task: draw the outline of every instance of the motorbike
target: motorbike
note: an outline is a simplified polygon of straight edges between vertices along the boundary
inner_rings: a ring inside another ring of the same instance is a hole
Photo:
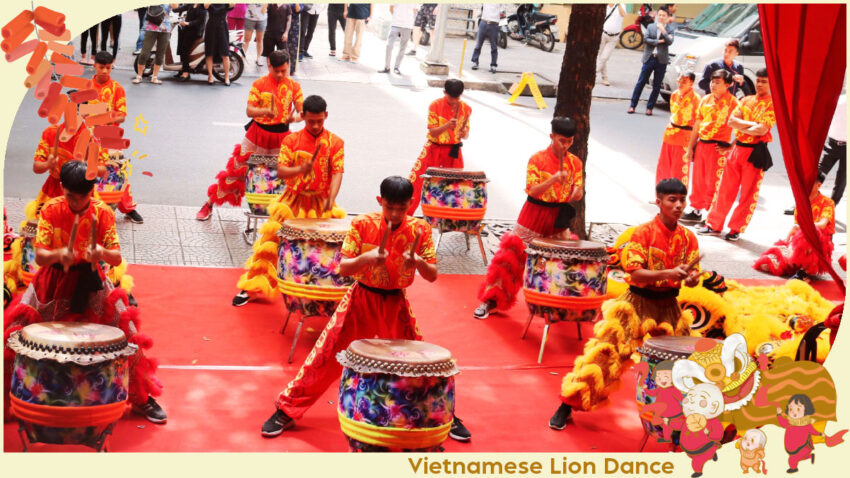
[[[246,61],[243,48],[244,38],[244,30],[231,30],[229,34],[229,41],[228,54],[230,61],[230,82],[238,80],[243,73]],[[191,49],[189,74],[207,74],[204,49],[204,38],[200,37],[196,40]],[[172,46],[170,40],[167,45],[164,63],[161,68],[162,71],[173,71],[178,72],[182,70],[182,64],[172,53]],[[218,80],[223,82],[225,78],[223,63],[214,63],[212,75]],[[156,52],[153,50],[142,74],[147,77],[151,75]],[[175,18],[172,22],[172,33],[175,26],[179,24],[180,18]]]
[[[523,4],[518,8],[516,13],[507,17],[505,35],[506,33],[505,44],[508,35],[514,39],[528,43],[535,42],[542,51],[550,52],[554,49],[555,40],[557,15],[544,14],[534,11],[530,4]]]
[[[503,49],[507,49],[507,40],[510,31],[508,25],[508,20],[506,15],[503,10],[500,14],[499,27],[499,31],[498,46]]]
[[[638,15],[634,23],[624,28],[619,37],[620,46],[627,49],[638,49],[643,45],[644,41],[643,29],[654,21],[654,13],[650,4],[642,4]]]

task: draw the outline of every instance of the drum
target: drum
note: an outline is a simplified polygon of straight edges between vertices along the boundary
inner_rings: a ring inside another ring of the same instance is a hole
[[[16,353],[11,378],[10,400],[11,410],[21,423],[30,442],[57,444],[79,444],[101,448],[106,436],[125,410],[129,387],[129,359],[137,351],[137,346],[129,343],[120,329],[103,325],[88,323],[45,322],[29,325],[11,335],[8,341],[8,347]]]
[[[251,214],[262,216],[268,216],[268,207],[271,202],[284,191],[285,185],[277,176],[278,157],[273,155],[266,155],[252,154],[246,162],[248,168],[245,183],[245,197]]]
[[[607,296],[607,264],[608,256],[604,244],[588,241],[582,241],[551,239],[535,239],[528,245],[523,288],[528,308],[532,314],[547,317],[550,322],[566,320],[570,321],[593,320]]]
[[[348,440],[350,451],[361,452],[373,451],[414,452],[437,451],[448,435],[454,416],[454,376],[459,372],[448,349],[420,341],[376,339],[352,341],[347,350],[337,353],[337,360],[344,366],[339,389],[338,412],[341,427]]]
[[[25,287],[30,284],[38,268],[35,259],[35,253],[34,242],[37,232],[37,220],[29,220],[22,230],[21,235],[21,279]]]
[[[433,227],[438,228],[442,231],[477,232],[481,229],[481,222],[486,212],[487,202],[486,184],[488,180],[484,172],[476,171],[466,171],[459,169],[429,167],[423,176],[423,185],[421,203],[422,210],[425,220]]]
[[[106,165],[107,172],[106,176],[98,178],[96,186],[96,191],[99,198],[114,209],[121,200],[125,193],[125,189],[129,186],[129,179],[131,172],[131,167],[130,162],[124,159],[123,154],[114,152],[110,154],[110,160]]]
[[[306,316],[331,316],[335,310],[338,302],[343,298],[353,281],[350,277],[340,276],[339,271],[342,244],[351,223],[351,219],[290,219],[285,221],[278,234],[280,238],[278,270],[279,289],[282,293],[285,304],[289,312],[299,312]]]

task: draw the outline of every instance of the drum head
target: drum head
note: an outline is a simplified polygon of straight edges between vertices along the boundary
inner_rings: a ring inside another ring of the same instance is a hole
[[[284,238],[290,239],[321,240],[328,242],[342,242],[344,239],[350,227],[352,220],[349,218],[339,219],[330,218],[326,219],[289,219],[284,222],[279,235]]]
[[[471,171],[454,168],[448,168],[428,167],[422,178],[427,178],[432,177],[438,179],[453,179],[464,180],[487,181],[485,172],[481,171]]]
[[[122,330],[111,326],[89,323],[45,322],[27,326],[10,337],[8,345],[17,353],[38,359],[48,358],[61,362],[72,362],[87,364],[113,359],[122,355],[132,355],[138,347],[128,343]]]
[[[552,238],[538,238],[531,241],[526,251],[529,255],[539,255],[556,258],[564,260],[579,260],[603,262],[607,264],[608,258],[607,249],[605,245],[597,242],[580,240],[567,240]]]
[[[539,238],[532,240],[531,245],[546,249],[563,249],[583,251],[607,250],[604,244],[592,241],[580,240],[569,240],[553,238]]]
[[[21,232],[21,236],[29,238],[34,238],[37,234],[37,230],[38,220],[28,220],[24,227],[23,227]]]
[[[361,339],[351,343],[346,351],[340,352],[337,356],[338,360],[345,366],[361,372],[372,373],[388,373],[404,376],[449,376],[459,373],[449,350],[439,346],[425,342],[396,339]]]
[[[278,162],[278,155],[272,155],[252,154],[245,163],[251,166],[262,165],[272,168],[277,168]]]
[[[684,359],[691,355],[695,350],[696,343],[701,340],[705,340],[704,337],[661,336],[648,338],[638,350],[641,354],[646,355],[664,360],[671,360]],[[720,341],[714,341],[720,344]]]

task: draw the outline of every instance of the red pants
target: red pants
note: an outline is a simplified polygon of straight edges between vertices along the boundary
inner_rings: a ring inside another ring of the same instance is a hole
[[[735,232],[744,232],[754,213],[762,180],[764,176],[764,171],[752,165],[748,160],[753,149],[736,145],[730,154],[722,175],[719,187],[706,220],[706,224],[714,230],[722,230],[728,214],[740,189],[740,199],[729,221],[729,230]]]
[[[812,454],[813,448],[811,445],[806,445],[801,449],[795,453],[789,455],[788,464],[789,462],[789,468],[793,469],[797,469],[799,462],[804,461],[810,459]]]
[[[708,209],[711,205],[719,185],[725,162],[725,156],[721,155],[715,148],[715,144],[699,141],[695,149],[693,171],[693,177],[691,185],[690,204],[692,208],[699,210]]]
[[[131,212],[136,209],[137,205],[132,196],[131,189],[128,183],[126,189],[125,187],[120,201],[117,204],[117,209],[122,213],[127,214]]]
[[[692,455],[689,452],[688,455],[692,461],[692,467],[695,473],[702,473],[704,466],[708,461],[712,460],[719,447],[716,443],[706,451],[698,454]]]
[[[278,396],[276,406],[291,418],[298,419],[316,402],[329,386],[340,379],[342,367],[336,359],[336,354],[340,351],[345,350],[351,342],[358,339],[375,338],[421,340],[414,316],[405,293],[386,296],[369,291],[355,283],[342,300],[296,376]]]
[[[669,144],[665,142],[662,145],[658,161],[656,173],[656,184],[663,179],[672,178],[680,179],[687,187],[689,172],[689,162],[682,160],[687,147],[677,145]]]
[[[425,145],[420,155],[417,159],[412,170],[408,178],[413,185],[414,189],[413,194],[413,199],[407,213],[409,216],[414,214],[421,200],[421,192],[423,184],[422,176],[429,167],[452,168],[463,169],[464,165],[462,151],[458,151],[458,158],[453,158],[448,155],[452,147],[448,145],[433,144],[429,141]]]

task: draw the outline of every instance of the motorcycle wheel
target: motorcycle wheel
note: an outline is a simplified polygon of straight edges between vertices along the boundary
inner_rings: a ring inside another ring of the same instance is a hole
[[[547,29],[541,32],[540,49],[547,52],[551,52],[554,48],[555,40],[554,35]]]
[[[507,45],[507,34],[503,32],[500,32],[498,42],[498,46],[503,49],[506,49]]]
[[[628,30],[621,33],[619,40],[621,47],[634,50],[640,48],[643,44],[644,41],[642,32],[635,30]]]
[[[520,31],[518,23],[516,20],[510,20],[508,24],[508,28],[510,37],[515,40],[522,40],[523,36]]]
[[[244,70],[244,63],[239,55],[231,51],[229,52],[230,64],[230,81],[233,82],[238,80],[241,76]],[[218,80],[224,82],[225,78],[224,72],[222,64],[214,64],[213,71],[213,76]]]

